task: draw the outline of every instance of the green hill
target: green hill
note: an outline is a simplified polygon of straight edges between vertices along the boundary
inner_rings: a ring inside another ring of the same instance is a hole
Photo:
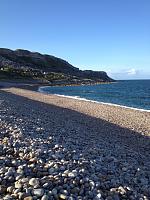
[[[60,58],[58,58],[54,56],[49,55],[41,54],[37,52],[31,52],[27,50],[18,49],[14,51],[9,49],[4,48],[0,48],[0,79],[24,80],[39,80],[44,82],[48,82],[52,84],[93,84],[99,82],[112,82],[113,80],[103,71],[99,71],[85,70],[83,71],[78,68],[75,67],[66,61]]]

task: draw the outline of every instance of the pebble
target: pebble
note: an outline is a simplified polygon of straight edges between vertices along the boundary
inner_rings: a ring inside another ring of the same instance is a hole
[[[22,188],[22,184],[21,183],[17,181],[16,183],[15,181],[15,188],[19,189]]]
[[[55,188],[51,191],[53,195],[56,195],[58,191],[57,190],[56,188]]]
[[[126,146],[121,146],[116,135],[116,131],[112,129],[109,136],[105,135],[100,139],[94,128],[90,129],[91,124],[83,120],[80,124],[75,117],[69,119],[65,113],[64,116],[65,120],[59,121],[50,116],[54,114],[49,112],[48,107],[43,104],[34,105],[35,102],[29,103],[25,100],[20,104],[16,104],[18,97],[14,95],[12,99],[0,93],[0,98],[5,98],[7,103],[3,102],[5,105],[0,107],[0,130],[1,134],[0,143],[0,198],[10,200],[16,199],[31,200],[50,200],[54,199],[83,200],[110,200],[133,199],[148,200],[150,195],[149,191],[150,175],[149,176],[148,160],[142,160],[144,152],[136,152]],[[112,137],[116,137],[116,141],[112,141]],[[62,114],[69,111],[62,110]],[[47,111],[41,112],[41,108]],[[106,122],[106,130],[109,129]],[[93,130],[90,134],[88,129]],[[54,108],[55,113],[58,108]],[[146,152],[148,157],[148,147]],[[142,141],[143,138],[138,139]]]
[[[68,177],[75,177],[77,175],[74,173],[70,172],[69,174],[68,172]]]
[[[5,193],[7,189],[4,185],[0,185],[0,194]]]
[[[101,199],[102,196],[101,193],[98,193],[96,196],[97,199]]]
[[[33,197],[32,196],[28,196],[23,199],[25,200],[33,200]]]
[[[13,186],[9,186],[7,189],[8,194],[9,193],[13,193],[12,192],[14,188]]]
[[[38,197],[39,197],[43,196],[44,192],[45,191],[41,188],[37,189],[33,189],[32,191],[32,194]]]
[[[32,186],[39,186],[39,179],[35,178],[31,178],[29,181],[29,184]]]
[[[45,196],[42,196],[41,200],[49,200],[49,196],[47,195],[43,195]]]
[[[67,196],[63,194],[61,194],[60,193],[59,198],[63,200],[68,198],[67,197]]]

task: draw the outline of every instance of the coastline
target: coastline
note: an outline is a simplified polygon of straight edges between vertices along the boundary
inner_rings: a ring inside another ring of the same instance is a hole
[[[143,109],[132,107],[121,105],[119,104],[109,103],[96,101],[83,98],[73,96],[69,96],[65,95],[54,94],[54,95],[62,97],[70,98],[83,101],[87,101],[99,104],[108,105],[108,106],[121,107],[122,108],[134,110],[142,112],[150,112],[150,110]]]
[[[38,88],[43,87],[65,87],[63,86],[68,87],[72,86],[91,85],[107,84],[117,83],[116,82],[118,81],[110,82],[98,82],[87,84],[56,84],[44,83],[40,82],[42,83],[37,83],[32,81],[28,82],[29,81],[23,82],[25,81],[17,81],[13,80],[15,81],[5,80],[0,80],[0,88],[5,87],[16,87],[24,89],[26,89],[34,91],[38,91]]]
[[[41,88],[50,87],[52,86],[39,86],[37,90],[39,92],[45,94],[54,95],[62,97],[74,99],[83,101],[87,101],[95,103],[107,105],[111,106],[122,107],[122,108],[136,110],[142,112],[150,112],[150,110],[139,108],[127,106],[119,104],[104,102],[100,101],[96,101],[80,97],[76,96],[62,95],[55,93],[57,94],[53,94],[47,93],[41,90],[43,89]]]
[[[122,125],[123,125],[123,123],[126,128],[126,124],[124,118],[124,116],[127,121],[127,124],[130,124],[130,120],[131,121],[137,125],[133,128],[136,129],[136,126],[139,126],[140,120],[140,114],[143,118],[144,114],[146,117],[149,116],[149,112],[145,111],[145,110],[141,112],[141,110],[132,108],[130,107],[126,107],[114,104],[115,105],[112,104],[94,101],[71,97],[65,97],[67,96],[48,94],[39,92],[36,90],[32,90],[32,86],[30,89],[15,88],[11,88],[1,89],[4,91],[9,92],[13,94],[25,97],[36,101],[43,102],[54,105],[84,113],[90,115],[94,117],[100,117],[105,120]],[[133,121],[133,117],[137,119],[137,121]],[[119,114],[117,117],[115,113]],[[115,120],[114,115],[114,113],[116,118]],[[142,118],[141,121],[143,121]],[[138,123],[135,122],[139,121],[138,122]]]
[[[48,93],[44,92],[40,89],[47,87],[63,87],[78,86],[82,86],[80,85],[51,85],[44,83],[43,84],[39,83],[28,83],[12,82],[4,81],[0,81],[0,89],[3,88],[8,88],[12,87],[24,89],[33,91],[38,92],[45,94],[47,94]],[[74,99],[83,101],[87,101],[95,103],[100,104],[111,106],[119,107],[127,109],[136,110],[142,112],[150,112],[150,110],[139,108],[127,106],[119,104],[112,103],[100,101],[96,101],[84,98],[73,96],[64,95],[56,94],[48,94],[49,95],[54,95],[62,97]],[[108,84],[117,83],[115,82],[108,82],[104,83],[103,82],[99,83],[95,83],[98,84]]]

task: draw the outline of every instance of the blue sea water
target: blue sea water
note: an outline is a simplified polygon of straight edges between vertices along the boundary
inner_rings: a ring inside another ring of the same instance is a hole
[[[130,107],[147,110],[150,110],[150,80],[127,80],[125,81],[118,81],[114,83],[108,84],[90,85],[84,86],[86,85],[76,86],[69,86],[45,87],[41,87],[39,91],[50,94],[57,94],[61,95],[77,97],[82,98],[89,100],[92,100],[100,102],[111,103]]]

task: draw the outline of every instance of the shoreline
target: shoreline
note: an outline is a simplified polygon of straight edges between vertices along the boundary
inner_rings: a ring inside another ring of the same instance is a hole
[[[135,113],[135,115],[149,115],[150,112],[145,111],[145,110],[141,112],[141,110],[129,108],[123,106],[110,104],[106,103],[101,103],[89,100],[75,98],[58,95],[42,93],[36,90],[31,90],[19,88],[14,87],[16,88],[7,88],[1,89],[7,92],[9,92],[13,94],[29,98],[29,99],[33,99],[36,101],[43,102],[43,101],[49,104],[50,104],[62,107],[69,109],[71,108],[72,109],[80,112],[84,112],[84,113],[89,115],[89,114],[96,117],[99,117],[99,111],[96,109],[102,109],[100,112],[101,117],[106,120],[110,120],[115,121],[115,123],[119,124],[116,120],[112,120],[113,119],[113,113],[120,112],[119,115],[121,120],[122,119],[124,121],[123,118],[124,115],[128,115],[129,118],[128,121],[130,120],[133,121],[131,116],[130,118],[129,115]],[[111,118],[112,119],[109,119],[107,115],[108,115],[107,112],[111,112],[109,114]],[[86,113],[84,107],[87,106],[86,111]],[[123,123],[125,122],[121,122],[121,124],[125,124]],[[83,105],[83,110],[82,107],[82,103]],[[104,110],[104,112],[101,111]],[[94,112],[95,109],[95,114]],[[106,116],[105,114],[106,111]]]
[[[143,198],[148,199],[150,195],[149,188],[149,184],[150,178],[149,174],[150,158],[150,113],[102,104],[53,95],[49,95],[34,91],[12,87],[0,89],[0,114],[1,118],[0,123],[1,138],[0,141],[1,189],[0,198],[3,199],[34,199],[44,199],[48,200],[55,199],[94,199],[123,199],[125,198],[130,200]]]
[[[91,102],[99,104],[107,105],[111,106],[120,107],[122,108],[134,110],[142,112],[150,112],[150,110],[143,109],[132,107],[122,105],[118,104],[110,103],[102,102],[91,100],[84,98],[77,97],[73,96],[69,96],[65,95],[54,94],[54,95],[67,98],[70,98],[78,100]]]
[[[121,107],[126,109],[130,109],[135,110],[142,112],[150,112],[150,110],[139,108],[127,106],[113,103],[104,102],[92,100],[76,96],[62,95],[56,93],[56,94],[47,93],[41,90],[43,89],[41,88],[50,87],[52,86],[40,86],[37,91],[41,93],[50,95],[54,95],[62,97],[74,99],[83,101],[87,101],[96,103],[101,104],[112,106]]]
[[[72,84],[70,85],[71,84],[65,85],[67,84],[63,85],[51,85],[47,83],[39,83],[29,82],[31,83],[24,82],[10,81],[6,81],[0,80],[0,89],[3,88],[8,88],[13,87],[18,88],[25,89],[33,91],[37,91],[38,93],[39,88],[44,87],[68,87],[75,86],[77,87],[82,85],[82,84]],[[109,84],[116,83],[116,81],[112,82],[97,82],[93,84],[84,84],[83,83],[83,87],[85,85],[94,85],[105,84]]]
[[[30,83],[21,83],[17,82],[13,83],[15,82],[2,81],[2,83],[0,80],[0,89],[3,88],[15,87],[16,88],[26,89],[32,91],[43,93],[43,94],[54,95],[67,98],[75,99],[83,101],[87,101],[92,102],[99,104],[109,105],[110,106],[121,107],[127,109],[136,110],[142,112],[150,112],[150,110],[145,109],[141,108],[132,107],[119,104],[105,102],[97,101],[92,100],[80,97],[66,95],[54,94],[47,93],[42,91],[42,89],[40,92],[40,88],[51,87],[66,87],[75,86],[77,87],[82,85],[53,85],[32,83],[28,84]],[[115,82],[97,83],[100,84],[110,84],[118,82],[116,80]]]

